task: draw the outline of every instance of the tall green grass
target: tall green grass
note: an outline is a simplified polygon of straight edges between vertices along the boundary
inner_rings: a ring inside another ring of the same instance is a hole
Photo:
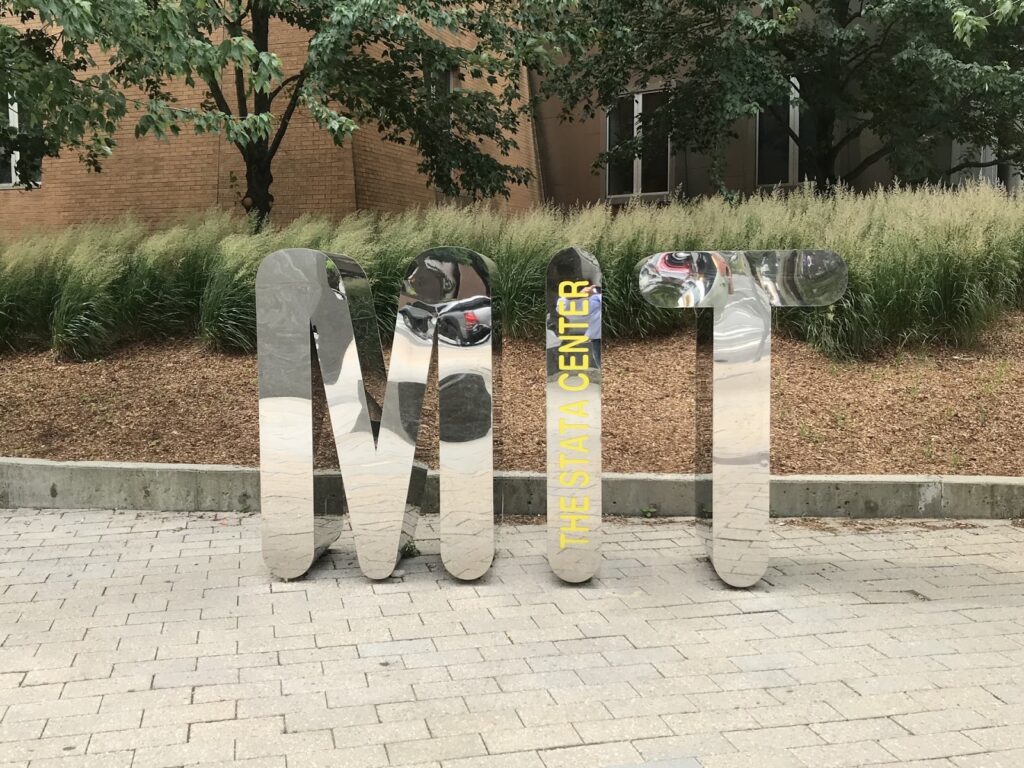
[[[864,357],[907,344],[930,343],[969,345],[1001,311],[1024,304],[1024,199],[981,184],[952,190],[930,188],[858,194],[845,191],[823,198],[805,190],[785,197],[752,198],[736,205],[718,198],[662,207],[638,206],[615,213],[601,206],[567,212],[542,208],[523,215],[506,215],[489,208],[437,208],[392,215],[357,214],[338,222],[309,218],[251,235],[243,221],[218,212],[159,232],[149,232],[130,219],[6,241],[0,248],[0,348],[51,348],[63,358],[92,358],[127,340],[197,336],[218,350],[251,352],[255,344],[254,279],[262,256],[281,247],[313,247],[355,256],[369,271],[382,336],[391,335],[401,279],[410,260],[420,251],[439,244],[465,246],[492,258],[500,268],[495,278],[496,312],[504,333],[512,337],[540,337],[544,319],[544,276],[549,256],[571,244],[591,250],[601,262],[605,278],[605,324],[607,336],[640,337],[665,333],[687,322],[687,314],[652,308],[637,293],[634,269],[638,259],[655,251],[674,249],[830,248],[844,256],[850,268],[850,290],[832,307],[778,312],[779,326],[836,357]]]

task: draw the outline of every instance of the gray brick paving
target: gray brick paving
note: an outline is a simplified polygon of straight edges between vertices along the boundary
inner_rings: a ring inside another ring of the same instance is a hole
[[[610,522],[600,578],[582,587],[558,584],[545,565],[543,527],[506,525],[498,529],[499,552],[493,570],[476,584],[455,583],[440,568],[434,520],[421,522],[421,556],[404,562],[396,579],[370,584],[358,574],[350,537],[345,536],[304,581],[271,582],[260,563],[258,518],[241,515],[0,510],[0,768],[174,768],[181,766],[268,768],[420,766],[424,768],[655,768],[821,768],[851,766],[982,768],[1024,765],[1024,529],[1005,522],[793,523],[775,526],[774,564],[763,584],[751,591],[730,590],[713,578],[690,521]]]

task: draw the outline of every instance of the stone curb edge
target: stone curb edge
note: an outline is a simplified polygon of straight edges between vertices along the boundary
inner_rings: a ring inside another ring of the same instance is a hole
[[[167,510],[252,512],[259,509],[259,472],[254,468],[236,466],[97,462],[68,462],[0,457],[0,508]],[[1024,477],[905,475],[785,475],[772,478],[771,507],[772,517],[905,518],[951,518],[1008,519],[1024,518]],[[693,482],[708,483],[708,476],[605,473],[603,484],[603,510],[606,515],[639,516],[694,516]],[[546,502],[545,477],[542,473],[508,472],[495,474],[495,515],[545,515]],[[338,470],[317,473],[317,493],[340,497],[343,490]],[[431,470],[427,478],[423,508],[426,513],[438,512],[438,475]]]

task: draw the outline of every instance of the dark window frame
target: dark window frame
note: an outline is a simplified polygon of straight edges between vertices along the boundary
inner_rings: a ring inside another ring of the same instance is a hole
[[[6,171],[5,178],[0,176],[0,190],[23,189],[25,185],[18,173],[17,165],[20,159],[20,152],[14,151],[0,163]],[[18,101],[8,95],[6,109],[7,115],[6,120],[1,124],[4,129],[11,128],[20,129]],[[31,180],[31,187],[37,187],[41,185],[41,168],[37,171],[36,178]]]
[[[0,189],[16,188],[19,184],[19,179],[16,168],[19,158],[19,152],[13,152],[8,156],[2,159],[2,166],[3,174],[0,178]],[[0,123],[0,127],[5,131],[10,128],[18,128],[18,111],[16,102],[8,97],[3,108],[6,113],[6,118]]]
[[[617,172],[607,163],[605,167],[605,177],[604,192],[607,199],[624,201],[633,198],[666,199],[672,192],[672,144],[667,135],[664,139],[665,149],[665,189],[645,191],[643,187],[644,169],[644,159],[642,155],[628,160],[620,160],[622,167],[631,169],[633,182],[629,185],[629,191],[612,191],[613,174]],[[623,94],[614,108],[606,109],[605,122],[604,143],[606,151],[612,151],[613,123],[615,112],[623,103],[631,99],[633,104],[632,125],[633,137],[639,132],[645,97],[649,95],[661,95],[665,93],[664,88],[651,88],[646,90]]]
[[[764,110],[756,114],[754,130],[755,156],[754,163],[755,186],[759,188],[768,188],[778,186],[792,186],[800,183],[800,146],[786,130],[778,124],[777,118]],[[762,120],[767,120],[766,125],[770,125],[782,133],[786,140],[787,152],[786,179],[762,179]],[[790,79],[791,93],[788,107],[788,127],[798,138],[801,134],[800,127],[801,113],[799,99],[799,81],[795,77]]]

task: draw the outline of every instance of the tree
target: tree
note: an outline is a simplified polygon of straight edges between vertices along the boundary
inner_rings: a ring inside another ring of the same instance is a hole
[[[57,157],[64,148],[75,148],[89,166],[97,170],[114,146],[113,133],[126,110],[126,99],[109,69],[101,68],[95,58],[93,45],[100,38],[92,7],[86,0],[54,0],[30,5],[19,0],[0,0],[0,160],[9,162],[12,153],[18,153],[17,177],[26,188],[34,185],[40,163],[44,157]],[[106,11],[116,18],[126,18],[121,0],[109,0]],[[8,110],[13,106],[19,111],[18,127],[7,124]]]
[[[528,182],[530,170],[506,162],[516,143],[514,134],[529,103],[521,85],[523,66],[543,67],[551,54],[534,31],[536,20],[552,13],[547,4],[501,0],[481,4],[433,0],[242,0],[155,2],[144,22],[115,39],[121,77],[144,90],[137,135],[173,136],[189,124],[197,132],[221,133],[239,150],[246,169],[244,202],[261,224],[273,209],[273,163],[297,110],[303,106],[339,146],[362,124],[373,123],[387,141],[413,144],[421,154],[420,169],[442,193],[477,196],[506,195],[508,185]],[[286,24],[309,33],[308,55],[294,68],[287,71],[274,47],[275,32]],[[205,97],[200,108],[182,106],[172,95],[172,81],[204,90]],[[448,90],[444,82],[457,69],[467,86]]]
[[[952,139],[972,147],[992,147],[996,160],[986,164],[1024,162],[1024,40],[1016,23],[987,24],[969,10],[959,23],[961,7],[952,0],[727,0],[718,3],[707,0],[583,0],[563,26],[562,43],[571,54],[557,77],[548,80],[548,91],[562,97],[569,111],[579,108],[589,116],[612,105],[620,93],[664,82],[668,97],[636,136],[600,161],[642,154],[644,136],[668,134],[674,146],[711,154],[718,162],[737,119],[763,112],[792,134],[806,175],[824,189],[840,181],[853,182],[878,161],[887,160],[895,173],[908,180],[936,178],[979,163],[967,159],[946,168],[935,167],[936,148]],[[879,147],[840,175],[840,157],[846,147],[866,134],[877,137]],[[790,129],[786,107],[795,88],[801,111],[801,137]],[[984,44],[971,45],[971,35],[985,29]],[[1002,9],[996,20],[1013,19],[1013,10]]]
[[[986,3],[987,7],[977,9],[958,4],[954,6],[953,15],[954,31],[958,39],[970,44],[978,37],[982,37],[992,22],[999,24],[1009,24],[1016,23],[1024,14],[1024,0],[999,0],[993,3]]]

